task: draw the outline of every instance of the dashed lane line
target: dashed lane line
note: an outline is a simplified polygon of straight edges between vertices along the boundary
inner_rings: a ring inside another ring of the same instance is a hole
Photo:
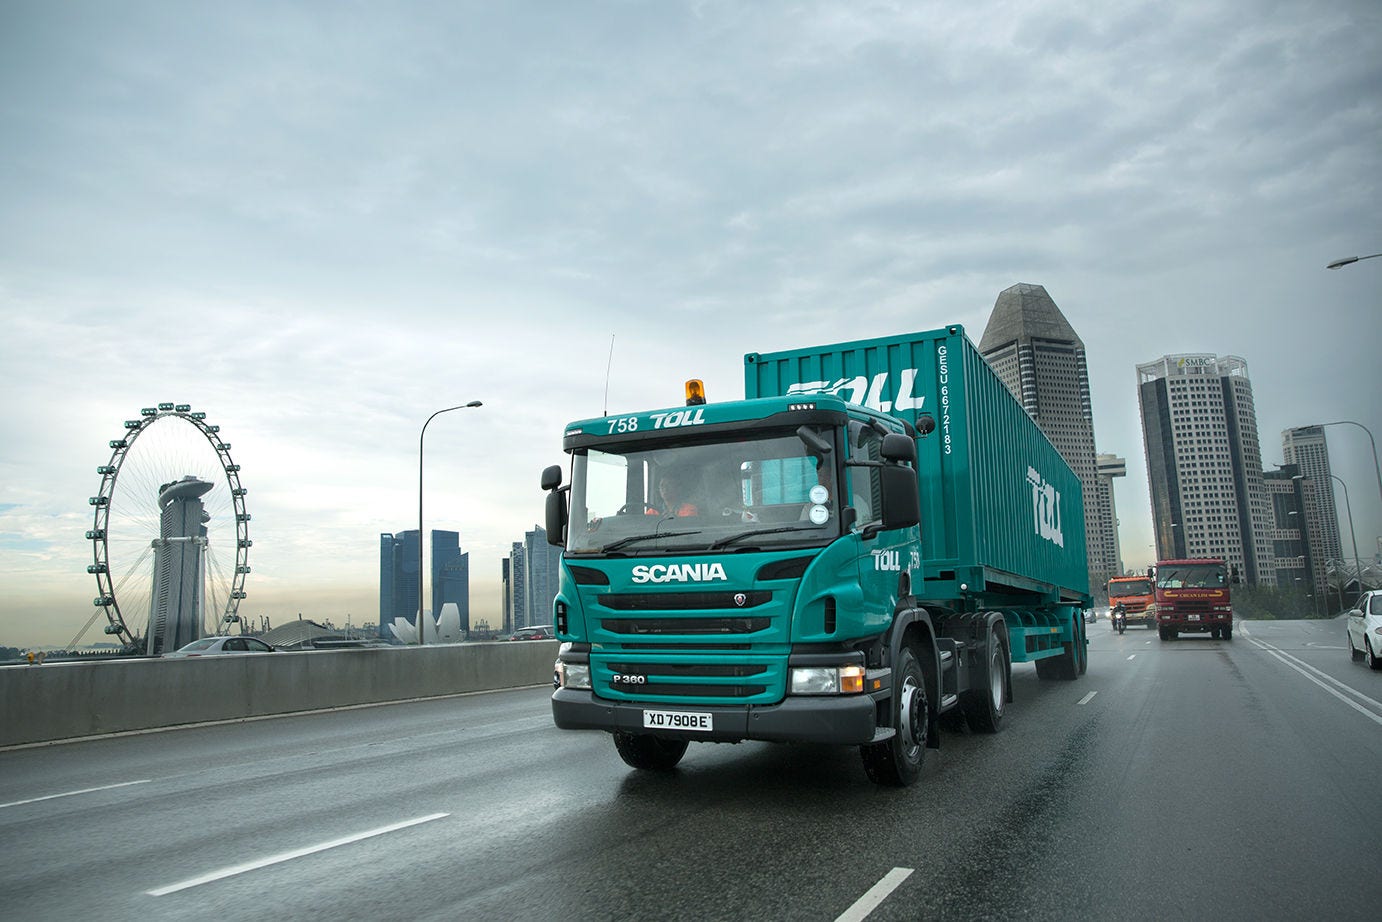
[[[311,846],[306,847],[221,869],[177,883],[146,891],[149,896],[161,896],[220,880],[291,860],[447,817],[450,813],[438,813],[396,823]]]
[[[152,779],[139,780],[117,783],[32,798],[0,804],[0,809],[34,803],[49,800],[80,795],[100,791],[140,784],[149,783]]]
[[[1085,705],[1097,695],[1097,691],[1091,691],[1082,698],[1078,703],[1078,705]]]
[[[861,922],[899,886],[914,870],[910,868],[893,868],[842,914],[837,918],[835,922]]]

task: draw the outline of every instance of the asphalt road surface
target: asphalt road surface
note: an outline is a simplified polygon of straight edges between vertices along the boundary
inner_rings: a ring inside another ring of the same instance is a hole
[[[1382,675],[1348,659],[1342,622],[1242,622],[1231,643],[1190,636],[1167,644],[1140,627],[1118,637],[1104,621],[1092,626],[1089,672],[1076,682],[1040,682],[1029,664],[1015,667],[1015,701],[998,736],[946,734],[916,787],[881,789],[867,781],[855,750],[818,746],[695,744],[676,772],[659,776],[626,769],[605,734],[557,732],[542,688],[0,751],[0,905],[11,919],[757,919],[1376,919],[1382,892]]]

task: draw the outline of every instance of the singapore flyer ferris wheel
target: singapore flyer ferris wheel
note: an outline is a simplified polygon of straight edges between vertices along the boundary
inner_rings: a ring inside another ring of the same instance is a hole
[[[92,528],[86,536],[92,544],[93,562],[87,569],[96,579],[95,611],[87,627],[104,612],[107,622],[104,633],[118,637],[130,652],[164,653],[200,636],[227,632],[237,619],[249,569],[249,521],[239,467],[230,457],[231,444],[220,437],[219,428],[186,404],[161,403],[141,410],[138,418],[125,421],[123,435],[109,441],[110,459],[96,469],[101,476],[99,492],[89,499],[94,511]]]

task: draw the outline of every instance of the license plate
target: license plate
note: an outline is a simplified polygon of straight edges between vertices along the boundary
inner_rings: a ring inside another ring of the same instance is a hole
[[[678,730],[708,732],[712,731],[712,714],[707,712],[683,712],[677,711],[643,710],[643,725],[645,729]]]
[[[1191,614],[1187,616],[1189,621],[1199,621],[1202,617],[1198,614]]]

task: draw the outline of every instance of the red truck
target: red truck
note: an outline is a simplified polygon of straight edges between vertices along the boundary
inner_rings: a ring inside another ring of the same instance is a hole
[[[1169,559],[1158,562],[1155,569],[1155,600],[1148,609],[1154,613],[1160,639],[1164,641],[1175,640],[1180,632],[1209,632],[1214,639],[1232,640],[1233,622],[1230,595],[1230,572],[1223,559]]]
[[[1112,577],[1105,586],[1111,613],[1115,606],[1122,604],[1125,612],[1126,624],[1141,624],[1149,628],[1156,627],[1156,619],[1149,609],[1155,598],[1152,578],[1147,576]]]

